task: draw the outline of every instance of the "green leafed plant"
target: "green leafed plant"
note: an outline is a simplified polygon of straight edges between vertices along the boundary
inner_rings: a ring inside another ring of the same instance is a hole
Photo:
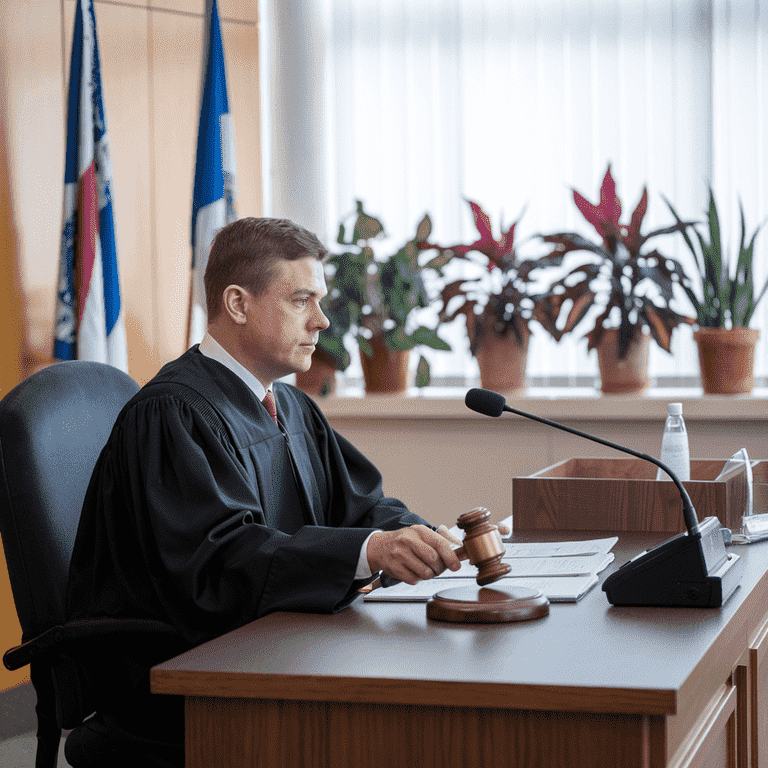
[[[710,187],[707,217],[709,241],[693,226],[698,249],[684,227],[681,231],[698,267],[700,283],[697,291],[687,275],[681,283],[696,312],[698,326],[703,327],[748,327],[754,311],[768,289],[768,279],[755,298],[753,266],[755,240],[762,226],[758,226],[747,242],[747,235],[743,207],[740,201],[740,242],[734,269],[722,245],[720,219],[713,192]],[[665,199],[670,210],[680,224],[680,218],[672,205]]]
[[[684,230],[693,223],[678,220],[674,225],[642,234],[641,227],[647,211],[648,196],[645,188],[628,224],[621,224],[622,207],[609,165],[602,183],[599,203],[595,206],[574,190],[574,202],[584,217],[598,232],[602,242],[596,243],[576,233],[560,233],[542,236],[542,240],[555,246],[550,258],[578,251],[590,252],[594,257],[574,268],[563,278],[552,284],[544,301],[545,317],[539,321],[558,340],[584,320],[594,305],[601,310],[587,336],[589,351],[598,346],[609,323],[618,329],[619,345],[618,350],[619,358],[624,358],[631,342],[647,326],[654,340],[669,353],[672,331],[681,323],[693,323],[692,319],[677,313],[671,306],[674,298],[674,285],[683,283],[684,275],[681,265],[655,249],[647,249],[647,243],[658,236]],[[562,314],[566,320],[558,327]]]
[[[373,242],[384,234],[384,227],[378,219],[366,213],[362,202],[357,200],[355,212],[340,223],[337,242],[346,248],[343,252],[331,255],[327,261],[329,292],[323,306],[335,331],[329,334],[330,329],[320,334],[320,347],[343,364],[342,371],[350,361],[342,339],[351,333],[362,352],[370,357],[374,353],[369,339],[380,337],[389,348],[395,350],[409,350],[420,345],[449,352],[450,347],[437,333],[436,329],[412,322],[412,312],[430,305],[422,274],[427,269],[435,269],[439,275],[445,260],[439,255],[424,264],[422,254],[435,247],[428,242],[431,231],[431,222],[427,214],[419,223],[414,236],[393,253],[383,256],[374,252]],[[418,367],[420,385],[428,383],[430,370],[423,356]],[[354,220],[348,228],[347,223],[352,216]]]

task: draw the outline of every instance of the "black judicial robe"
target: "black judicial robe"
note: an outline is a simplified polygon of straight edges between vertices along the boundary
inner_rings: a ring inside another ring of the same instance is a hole
[[[196,346],[166,366],[124,407],[100,456],[87,492],[70,568],[68,611],[70,619],[103,616],[156,618],[171,622],[191,645],[277,610],[333,612],[351,603],[362,583],[354,578],[362,543],[374,529],[390,530],[425,522],[397,500],[383,497],[380,474],[367,459],[331,427],[313,400],[294,387],[278,382],[273,385],[281,427],[276,426],[264,406],[240,378],[219,363],[201,354]]]

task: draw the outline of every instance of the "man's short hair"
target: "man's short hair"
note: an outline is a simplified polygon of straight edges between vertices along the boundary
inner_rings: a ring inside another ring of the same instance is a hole
[[[221,311],[223,291],[230,285],[239,285],[256,296],[266,291],[274,278],[276,267],[280,260],[292,261],[307,257],[313,257],[323,261],[328,255],[327,250],[313,233],[287,219],[246,217],[227,225],[218,232],[212,243],[204,278],[208,318],[213,319]]]

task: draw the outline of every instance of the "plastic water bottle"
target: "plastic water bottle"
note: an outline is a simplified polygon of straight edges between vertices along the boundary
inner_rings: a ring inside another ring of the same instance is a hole
[[[686,427],[682,415],[682,403],[668,403],[668,414],[665,425],[662,442],[660,461],[669,467],[681,481],[690,481],[690,458],[688,437]],[[660,467],[657,472],[656,480],[672,480]]]

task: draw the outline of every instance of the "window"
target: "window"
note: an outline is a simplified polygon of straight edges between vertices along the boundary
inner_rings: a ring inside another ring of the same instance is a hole
[[[594,236],[573,203],[572,187],[594,202],[609,162],[628,218],[646,185],[650,204],[643,232],[672,223],[663,194],[685,218],[702,219],[712,183],[731,251],[738,245],[738,199],[742,199],[748,228],[753,229],[768,217],[768,101],[763,59],[768,51],[768,0],[515,0],[282,0],[267,5],[269,31],[269,114],[271,214],[292,217],[334,242],[338,224],[359,199],[383,221],[394,243],[409,238],[425,211],[431,215],[437,242],[469,241],[475,233],[465,197],[481,204],[497,226],[510,224],[524,210],[517,237],[519,242],[540,232],[571,230]],[[595,356],[576,333],[558,344],[535,327],[529,357],[529,378],[537,384],[592,383],[598,371]],[[656,383],[698,383],[698,361],[690,327],[675,331],[672,356],[652,344],[650,368]],[[477,375],[462,326],[456,323],[440,333],[455,346],[452,354],[427,352],[435,379],[465,381]],[[757,384],[768,384],[768,298],[762,302],[751,324],[762,329],[756,360]],[[680,236],[655,241],[660,250],[691,268],[691,258]],[[758,286],[768,275],[768,231],[757,237],[756,276]],[[545,251],[535,238],[520,246],[530,253]],[[691,307],[681,294],[678,310],[688,313]]]

